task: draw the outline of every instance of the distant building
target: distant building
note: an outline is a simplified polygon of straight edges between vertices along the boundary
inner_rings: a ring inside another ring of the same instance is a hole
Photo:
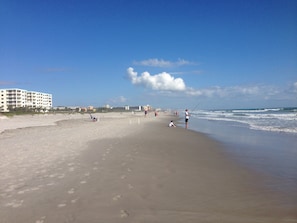
[[[0,112],[9,112],[9,108],[19,108],[26,107],[34,109],[48,109],[52,108],[52,94],[45,93],[32,91],[29,91],[21,89],[0,89]]]
[[[144,109],[142,110],[146,111],[150,111],[152,109],[150,105],[146,105],[141,107]]]

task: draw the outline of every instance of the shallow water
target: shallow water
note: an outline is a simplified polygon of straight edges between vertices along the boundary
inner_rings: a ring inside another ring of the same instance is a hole
[[[279,190],[293,196],[291,201],[297,205],[297,200],[292,200],[297,194],[297,133],[290,133],[266,131],[250,129],[246,124],[235,122],[219,120],[212,120],[200,119],[197,117],[191,117],[189,124],[189,129],[204,133],[221,142],[225,145],[224,149],[243,165],[252,170],[265,175],[273,179],[273,181],[267,186],[274,190]]]

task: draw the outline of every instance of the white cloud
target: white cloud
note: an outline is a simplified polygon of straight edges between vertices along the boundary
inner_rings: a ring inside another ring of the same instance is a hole
[[[212,98],[210,97],[226,98],[247,97],[251,97],[270,98],[278,94],[279,92],[276,88],[272,86],[267,86],[258,85],[254,86],[234,86],[224,87],[216,86],[208,88],[195,90],[197,89],[189,88],[187,90],[187,94],[193,96],[200,96],[207,97]]]
[[[140,75],[131,67],[127,69],[128,76],[131,81],[133,85],[141,85],[147,88],[160,91],[174,91],[183,92],[187,95],[191,96],[211,98],[228,98],[251,97],[257,97],[267,99],[280,94],[279,89],[275,87],[271,86],[260,85],[244,86],[233,86],[225,87],[215,86],[207,88],[200,89],[196,89],[186,86],[182,78],[175,78],[168,73],[164,72],[152,76],[149,72],[144,72]],[[297,81],[294,85],[297,91]]]
[[[137,65],[145,66],[158,67],[174,67],[178,66],[191,65],[196,64],[183,59],[177,59],[179,60],[172,62],[173,61],[168,61],[161,59],[153,58],[151,59],[140,61],[134,61],[134,64]]]
[[[297,82],[296,82],[294,83],[293,84],[293,92],[297,93]]]
[[[124,96],[120,96],[115,98],[110,99],[108,103],[115,104],[121,104],[127,102],[127,98],[124,97]]]
[[[182,78],[175,78],[168,73],[164,72],[160,73],[161,74],[152,75],[147,72],[143,72],[139,77],[136,71],[133,71],[135,70],[131,67],[127,69],[128,76],[132,83],[132,84],[137,85],[141,85],[154,90],[175,91],[184,91],[186,90],[186,86]]]
[[[14,85],[18,83],[11,81],[1,81],[0,79],[0,86],[5,86]]]
[[[191,70],[189,71],[183,71],[173,72],[169,72],[173,75],[199,75],[203,73],[203,71],[201,70]]]
[[[249,102],[262,101],[263,103],[266,101],[296,101],[297,86],[297,82],[292,83],[291,85],[284,88],[280,86],[266,85],[261,84],[253,85],[240,85],[223,87],[221,86],[215,86],[204,88],[199,89],[186,86],[182,78],[175,78],[170,74],[165,72],[154,75],[152,75],[148,72],[144,72],[140,75],[136,72],[131,67],[127,69],[128,76],[132,84],[137,85],[143,86],[150,89],[157,90],[158,96],[183,96],[194,97],[207,100],[229,101],[232,100],[239,102],[240,101],[244,102],[251,101]],[[178,92],[178,95],[173,93]]]
[[[127,100],[128,99],[123,96],[121,96],[117,99],[121,102],[126,102]]]

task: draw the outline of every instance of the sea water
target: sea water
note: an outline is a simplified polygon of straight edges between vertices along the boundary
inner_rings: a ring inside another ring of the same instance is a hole
[[[191,116],[189,123],[189,129],[204,133],[226,145],[224,148],[227,152],[232,154],[240,163],[251,169],[274,179],[273,183],[268,186],[278,190],[285,191],[292,194],[297,194],[297,108],[275,108],[273,109],[248,109],[242,110],[238,109],[230,110],[198,110],[190,111]]]

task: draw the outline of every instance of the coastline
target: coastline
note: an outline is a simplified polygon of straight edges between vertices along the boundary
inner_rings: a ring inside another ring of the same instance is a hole
[[[192,117],[190,128],[198,132],[205,134],[213,139],[217,140],[224,145],[224,151],[234,158],[235,160],[246,168],[269,179],[266,183],[266,186],[273,190],[282,192],[284,198],[286,198],[287,203],[289,203],[293,206],[297,206],[297,162],[296,150],[297,146],[296,135],[295,133],[289,133],[257,130],[248,128],[248,126],[239,124],[234,122],[216,121],[211,121]]]
[[[55,222],[199,222],[297,222],[296,210],[289,209],[282,203],[281,194],[273,194],[263,187],[263,179],[239,165],[221,149],[222,145],[202,134],[179,127],[170,129],[167,124],[172,117],[165,114],[155,117],[132,116],[131,114],[104,116],[97,122],[91,122],[87,117],[64,121],[60,121],[57,125],[10,130],[0,134],[0,190],[1,204],[0,222],[34,222],[38,223]]]

